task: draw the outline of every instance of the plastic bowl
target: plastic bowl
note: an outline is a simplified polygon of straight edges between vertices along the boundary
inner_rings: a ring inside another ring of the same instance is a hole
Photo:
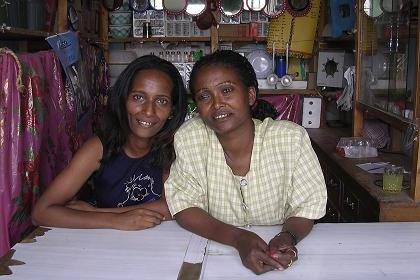
[[[124,38],[130,36],[132,28],[132,26],[130,25],[109,25],[109,27],[110,35],[114,38]]]
[[[127,25],[131,24],[132,14],[131,12],[127,12],[123,11],[124,12],[110,12],[109,15],[109,24],[112,25]]]

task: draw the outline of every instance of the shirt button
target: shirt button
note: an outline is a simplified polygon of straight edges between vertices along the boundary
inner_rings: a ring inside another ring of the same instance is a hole
[[[247,180],[244,178],[243,177],[240,181],[240,186],[242,187],[246,187],[248,184]]]

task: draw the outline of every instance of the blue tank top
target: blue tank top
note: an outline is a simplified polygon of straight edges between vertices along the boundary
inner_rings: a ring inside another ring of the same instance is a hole
[[[162,168],[151,165],[153,154],[149,153],[141,158],[130,158],[122,151],[114,158],[102,164],[101,169],[93,178],[94,187],[93,194],[97,207],[106,208],[124,207],[128,206],[141,204],[146,202],[158,200],[161,196],[163,183],[162,178],[163,172]]]

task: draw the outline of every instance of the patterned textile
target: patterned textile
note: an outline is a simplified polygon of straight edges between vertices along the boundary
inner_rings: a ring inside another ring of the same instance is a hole
[[[86,72],[87,87],[92,98],[87,99],[91,101],[84,107],[89,113],[83,118],[78,119],[76,107],[80,106],[80,99],[71,92],[70,87],[65,88],[62,76],[62,70],[58,59],[52,51],[46,51],[16,55],[8,49],[0,48],[0,206],[0,256],[7,252],[12,245],[20,240],[31,228],[31,212],[38,198],[42,192],[59,172],[68,164],[73,154],[87,138],[91,136],[94,130],[92,126],[94,115],[97,120],[101,119],[108,87],[106,79],[106,66],[103,53],[96,48],[86,47],[85,58],[82,64]]]
[[[63,80],[61,74],[61,67],[57,57],[52,51],[44,51],[36,53],[29,53],[18,55],[25,70],[24,75],[32,78],[30,79],[39,81],[40,85],[38,95],[43,107],[42,119],[39,123],[43,127],[36,127],[43,130],[36,133],[40,136],[41,145],[37,152],[42,151],[39,157],[37,168],[42,176],[40,176],[40,191],[42,191],[52,180],[68,163],[72,156],[72,140],[75,136],[74,133],[75,122],[73,101],[66,94]],[[32,114],[30,111],[26,114]]]
[[[365,120],[363,124],[362,136],[367,138],[371,140],[373,148],[374,147],[380,149],[384,148],[390,145],[391,139],[389,132],[389,126],[385,123],[380,121],[374,120]]]
[[[19,90],[23,89],[21,82],[21,68],[17,58],[12,52],[6,49],[0,49],[0,206],[0,256],[4,255],[10,248],[10,238],[8,232],[9,222],[16,208],[13,202],[14,198],[18,197],[22,179],[19,172],[21,168],[22,143],[20,121],[20,94]]]
[[[283,95],[265,96],[260,98],[271,103],[276,109],[280,113],[276,120],[285,120],[292,121],[298,124],[302,123],[301,122],[301,118],[302,114],[301,109],[301,95],[296,94],[294,95]]]
[[[235,176],[230,168],[226,163],[222,147],[213,131],[205,125],[200,118],[196,117],[186,122],[178,131],[175,136],[175,148],[177,155],[176,159],[171,168],[169,179],[165,183],[165,193],[171,215],[173,215],[187,208],[196,207],[202,208],[215,218],[230,224],[243,226],[248,224],[259,225],[270,225],[282,223],[289,217],[295,216],[313,219],[321,218],[325,213],[327,195],[325,183],[319,163],[310,143],[309,137],[303,128],[291,122],[283,121],[274,121],[268,118],[262,122],[254,119],[255,129],[255,136],[249,173],[245,177]]]

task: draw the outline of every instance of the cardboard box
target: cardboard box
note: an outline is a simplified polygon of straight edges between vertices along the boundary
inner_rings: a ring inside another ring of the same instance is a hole
[[[317,85],[320,86],[333,87],[340,88],[344,88],[346,84],[346,80],[344,78],[344,73],[348,67],[354,65],[354,55],[343,51],[320,51],[318,57]]]

